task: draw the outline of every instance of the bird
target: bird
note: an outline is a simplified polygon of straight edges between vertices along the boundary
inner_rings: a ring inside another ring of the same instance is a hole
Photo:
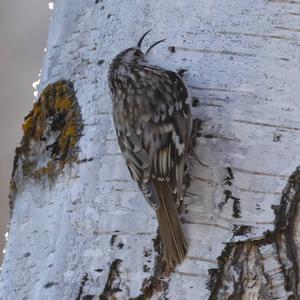
[[[143,40],[150,31],[149,29],[139,40],[136,46],[124,50],[114,57],[110,64],[108,74],[108,82],[112,100],[113,120],[120,149],[125,160],[132,178],[137,184],[145,199],[156,212],[159,228],[159,232],[163,247],[163,260],[169,270],[174,270],[177,265],[182,263],[187,252],[188,246],[178,209],[183,198],[185,189],[184,184],[185,168],[189,146],[191,142],[192,121],[191,112],[191,98],[187,87],[181,76],[177,73],[149,63],[147,56],[151,49],[166,39],[160,40],[151,45],[144,54],[141,48]]]

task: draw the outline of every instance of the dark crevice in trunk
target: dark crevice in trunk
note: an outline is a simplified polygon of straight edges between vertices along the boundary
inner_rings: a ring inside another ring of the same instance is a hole
[[[273,232],[265,232],[264,236],[259,239],[248,240],[228,243],[218,259],[219,268],[209,270],[211,278],[207,286],[211,291],[209,300],[226,299],[234,300],[241,299],[246,295],[251,293],[253,299],[287,299],[300,299],[298,287],[299,283],[299,272],[297,248],[295,242],[295,237],[299,234],[297,226],[299,209],[300,193],[300,167],[290,177],[286,187],[283,192],[280,204],[274,207],[275,218],[274,224],[275,228]],[[267,268],[272,265],[271,269]]]
[[[155,252],[156,251],[157,255],[155,259],[153,270],[153,274],[148,278],[144,280],[141,290],[141,294],[134,298],[130,298],[129,300],[144,300],[149,299],[152,295],[156,293],[156,292],[160,294],[159,299],[166,299],[166,293],[168,289],[168,281],[166,277],[165,268],[165,264],[163,261],[163,256],[162,247],[159,232],[157,236],[153,241],[154,247]]]
[[[78,294],[76,298],[76,300],[80,300],[81,298],[82,292],[83,294],[83,289],[85,285],[88,280],[88,275],[86,272],[82,278],[80,285],[79,291]]]
[[[120,271],[119,269],[121,265],[122,261],[123,260],[117,259],[116,259],[111,263],[110,267],[107,280],[104,289],[102,293],[99,297],[100,300],[104,300],[117,299],[114,295],[118,292],[122,291],[121,287],[120,289],[121,283]]]

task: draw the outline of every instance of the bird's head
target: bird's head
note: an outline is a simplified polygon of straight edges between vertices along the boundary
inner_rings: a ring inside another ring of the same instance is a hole
[[[119,63],[117,64],[127,63],[131,63],[136,62],[142,60],[144,60],[151,49],[160,43],[166,40],[164,39],[160,40],[156,42],[149,47],[145,53],[141,50],[142,43],[145,37],[151,30],[149,30],[142,36],[135,47],[132,47],[122,51],[113,59]]]

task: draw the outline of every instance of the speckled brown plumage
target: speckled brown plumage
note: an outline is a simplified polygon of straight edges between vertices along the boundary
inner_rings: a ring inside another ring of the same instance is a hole
[[[190,102],[187,89],[181,78],[174,72],[149,64],[145,55],[138,46],[123,51],[114,58],[110,66],[109,75],[109,84],[112,95],[113,107],[113,117],[119,144],[133,180],[137,183],[148,203],[156,210],[160,229],[160,233],[164,248],[164,258],[169,268],[173,268],[182,261],[187,251],[187,245],[177,208],[183,196],[183,181],[185,160],[188,148],[192,124]]]

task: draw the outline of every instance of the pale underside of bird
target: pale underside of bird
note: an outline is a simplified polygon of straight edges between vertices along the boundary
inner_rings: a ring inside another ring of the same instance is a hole
[[[148,203],[156,210],[159,226],[160,236],[163,243],[164,253],[164,260],[167,265],[168,269],[172,269],[183,260],[187,250],[187,242],[183,231],[178,209],[184,193],[184,177],[186,158],[191,139],[192,122],[189,93],[183,79],[176,73],[150,64],[146,58],[147,52],[163,40],[154,43],[144,55],[141,49],[142,42],[148,31],[142,37],[136,46],[120,52],[113,60],[110,66],[108,79],[113,101],[113,118],[120,148],[132,177],[139,187]]]

